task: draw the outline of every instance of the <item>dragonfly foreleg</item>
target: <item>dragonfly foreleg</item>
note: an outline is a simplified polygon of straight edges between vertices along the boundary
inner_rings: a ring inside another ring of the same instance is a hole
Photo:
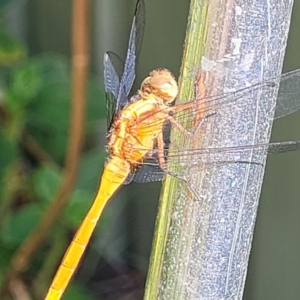
[[[184,134],[188,137],[192,138],[197,132],[201,127],[208,117],[210,117],[216,115],[215,111],[214,113],[211,113],[204,116],[195,128],[191,131],[188,130],[183,126],[175,119],[170,115],[168,116],[168,120]]]

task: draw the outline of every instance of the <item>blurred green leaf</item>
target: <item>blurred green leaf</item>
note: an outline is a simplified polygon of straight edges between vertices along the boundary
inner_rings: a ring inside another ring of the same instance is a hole
[[[81,224],[87,213],[94,202],[99,187],[99,183],[102,175],[105,151],[97,151],[93,150],[86,154],[81,161],[77,183],[77,188],[73,193],[67,208],[65,212],[65,219],[73,229],[77,229]],[[97,223],[96,230],[103,230],[111,216],[104,211],[100,219]]]
[[[70,109],[70,87],[68,83],[64,82],[47,84],[42,88],[36,100],[27,107],[27,129],[45,150],[49,154],[57,161],[62,161],[65,155],[69,133]],[[89,97],[87,105],[86,122],[86,130],[91,131],[99,123],[99,119],[105,114],[101,108],[99,97],[104,94],[93,84],[89,85],[88,95]]]
[[[27,106],[26,112],[27,122],[27,129],[47,153],[56,160],[60,162],[64,159],[69,133],[70,107],[70,95],[71,91],[70,84],[70,75],[67,61],[58,56],[48,57],[43,56],[34,60],[35,64],[39,66],[41,79],[43,79],[43,83],[38,93]],[[87,95],[88,99],[87,104],[86,121],[85,123],[87,132],[93,130],[100,119],[105,117],[105,105],[104,94],[94,80],[88,83]]]
[[[89,190],[90,192],[94,193],[98,187],[99,183],[102,173],[104,165],[104,162],[106,154],[104,147],[103,149],[95,150],[90,151],[84,154],[81,160],[79,168],[79,172],[77,180],[76,188]]]
[[[43,200],[49,203],[58,189],[61,182],[61,174],[57,169],[48,167],[43,167],[41,168],[35,172],[33,181],[34,189],[37,195]]]
[[[7,138],[3,131],[2,131],[0,127],[0,177],[2,177],[5,171],[6,167],[10,165],[12,163],[17,159],[19,153],[18,149],[18,145],[13,141],[12,140]]]
[[[29,132],[43,149],[55,160],[60,162],[64,159],[69,132],[70,106],[70,75],[69,62],[64,57],[55,55],[49,56],[40,56],[30,60],[18,66],[14,69],[10,78],[10,85],[6,88],[5,97],[5,101],[11,115],[10,130],[12,136],[18,137],[20,132],[23,128],[25,118],[27,120],[26,127]],[[105,118],[105,99],[103,91],[99,87],[99,85],[94,79],[88,82],[87,97],[86,119],[85,126],[86,132],[91,132],[99,122],[99,120]],[[26,111],[22,110],[26,104]]]
[[[38,99],[40,101],[36,101],[27,107],[27,119],[26,128],[44,150],[53,158],[58,161],[62,161],[65,155],[68,137],[70,102],[70,93],[69,86],[65,83],[53,83],[43,87],[39,94]]]
[[[3,131],[2,131],[0,127],[0,211],[0,219],[2,219],[5,214],[5,208],[9,200],[9,192],[15,184],[15,179],[12,175],[11,169],[13,169],[13,166],[16,165],[18,158],[19,151],[18,146],[12,139],[7,138]]]
[[[6,101],[10,106],[23,105],[30,101],[34,100],[38,93],[43,87],[55,82],[69,82],[69,70],[67,61],[63,57],[57,56],[40,56],[33,59],[31,59],[18,66],[13,70],[10,81],[10,85],[7,92],[8,94]]]
[[[36,63],[30,61],[15,70],[12,75],[11,82],[11,92],[13,92],[17,99],[21,101],[26,103],[30,99],[35,96],[41,87],[42,84],[41,71],[39,67]]]
[[[63,297],[64,300],[95,300],[97,299],[90,294],[89,293],[87,289],[84,289],[73,283],[66,289],[66,291]],[[99,300],[102,300],[98,298],[96,298]]]
[[[70,72],[69,61],[66,57],[58,55],[51,55],[47,54],[49,55],[44,55],[38,56],[32,59],[31,58],[31,63],[37,65],[40,70],[40,75],[42,79],[44,85],[47,85],[54,82],[69,82],[70,78]]]
[[[0,65],[6,65],[11,64],[22,59],[26,56],[26,51],[24,46],[13,38],[0,28]],[[8,2],[9,1],[1,0],[0,3],[0,9],[5,6]]]
[[[21,244],[37,224],[39,220],[42,215],[42,210],[39,204],[35,203],[33,204],[27,205],[22,208],[5,221],[1,233],[1,241],[8,245],[17,245]]]
[[[1,251],[0,252],[0,270],[3,270],[10,266],[11,262],[11,257],[12,259],[13,252],[12,248],[7,247],[2,243],[0,246]],[[0,278],[3,272],[0,271]],[[1,285],[1,277],[0,279],[0,287]]]
[[[69,224],[72,228],[78,228],[87,212],[90,206],[93,199],[93,193],[88,192],[84,190],[82,190],[76,189],[72,194],[71,198],[65,211],[65,219]]]
[[[82,220],[86,214],[92,203],[98,187],[100,178],[102,173],[104,161],[105,152],[103,148],[103,151],[94,150],[84,154],[81,160],[79,168],[79,172],[76,185],[76,188],[72,195],[65,213],[66,219],[70,224],[73,228],[77,228],[81,224]]]

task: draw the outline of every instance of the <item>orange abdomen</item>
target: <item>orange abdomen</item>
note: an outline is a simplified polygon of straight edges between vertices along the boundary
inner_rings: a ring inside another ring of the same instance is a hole
[[[94,202],[77,232],[64,257],[52,283],[45,300],[56,300],[60,298],[68,284],[77,266],[88,243],[94,229],[107,202],[116,191],[120,187],[127,177],[130,171],[130,165],[127,161],[123,160],[118,157],[112,156],[106,165],[103,172],[99,189]]]

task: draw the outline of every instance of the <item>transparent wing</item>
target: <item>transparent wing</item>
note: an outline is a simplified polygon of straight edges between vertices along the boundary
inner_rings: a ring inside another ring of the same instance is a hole
[[[136,59],[136,63],[139,57],[142,45],[144,35],[145,25],[145,5],[144,0],[140,1],[138,1],[135,12],[136,33],[135,42],[135,46],[136,50],[135,51]]]
[[[137,59],[141,48],[145,24],[145,5],[143,0],[139,0],[137,3],[131,29],[126,58],[125,65],[120,57],[113,52],[107,52],[104,56],[104,84],[106,93],[107,105],[107,119],[108,129],[110,128],[115,114],[117,112],[125,107],[129,100],[128,96],[135,78],[135,71]]]
[[[116,99],[117,99],[120,86],[120,79],[123,69],[123,63],[120,57],[116,54],[112,52],[107,52],[104,56],[104,84],[106,95],[106,101],[107,123],[107,128],[109,129],[113,120],[116,108]]]
[[[168,150],[169,142],[167,138],[165,138],[166,166],[166,170],[162,170],[159,165],[156,153],[157,149],[152,150],[153,155],[142,163],[133,178],[134,181],[141,182],[155,181],[162,180],[167,172],[175,173],[174,162],[179,160],[180,164],[191,167],[199,167],[199,163],[211,163],[215,164],[232,163],[261,163],[254,158],[258,159],[263,154],[274,154],[300,150],[300,141],[295,141],[283,142],[260,145],[252,145],[223,148],[190,149]],[[280,86],[278,96],[276,110],[276,119],[296,111],[300,109],[300,69],[284,74],[278,78],[263,82],[247,88],[220,96],[211,97],[204,99],[196,99],[184,104],[179,104],[166,109],[168,114],[174,115],[181,124],[186,125],[184,120],[192,114],[206,114],[214,111],[218,114],[218,108],[225,105],[237,104],[237,101],[258,90],[264,92],[276,88],[279,81]],[[251,153],[255,154],[253,160],[246,159]],[[245,104],[242,101],[238,104],[242,107]],[[153,122],[149,128],[149,134],[153,124]]]
[[[159,165],[158,159],[154,157],[145,159],[145,160],[139,167],[134,174],[131,175],[131,180],[141,183],[163,180],[167,174],[175,175],[180,178],[185,178],[187,169],[189,174],[195,170],[199,170],[199,166],[204,163],[213,165],[226,164],[260,164],[264,163],[260,160],[262,155],[273,154],[277,154],[300,150],[300,140],[295,141],[291,141],[274,143],[257,145],[251,145],[235,147],[197,149],[189,150],[187,149],[183,150],[169,151],[166,163],[166,168],[164,171]],[[251,161],[247,160],[249,154],[253,155]],[[182,170],[180,172],[180,166]]]
[[[118,111],[124,108],[128,102],[128,96],[133,84],[135,77],[136,62],[138,57],[142,42],[144,32],[145,20],[145,5],[143,0],[139,0],[137,3],[134,17],[131,29],[129,40],[128,48],[126,57],[124,69],[120,83],[120,86],[117,98],[116,111]]]
[[[279,118],[299,110],[300,106],[300,68],[294,71],[286,73],[276,78],[249,86],[239,90],[220,95],[197,99],[197,98],[185,103],[175,105],[164,109],[166,114],[170,114],[175,117],[178,122],[184,126],[186,125],[187,120],[193,119],[195,116],[200,115],[204,116],[213,113],[218,113],[218,110],[224,106],[237,105],[242,108],[250,105],[245,101],[241,101],[259,91],[263,94],[275,90],[279,83],[279,89],[276,106],[275,114],[275,118]],[[155,123],[152,122],[149,127],[149,134],[155,124]],[[259,97],[254,97],[255,101],[259,101]],[[140,122],[145,121],[146,118],[140,120]],[[147,118],[153,116],[148,114]],[[156,122],[160,122],[159,118]],[[147,132],[147,127],[144,131]]]

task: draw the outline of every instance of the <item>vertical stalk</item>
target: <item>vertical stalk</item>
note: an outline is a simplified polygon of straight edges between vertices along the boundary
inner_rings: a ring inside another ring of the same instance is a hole
[[[165,188],[161,198],[144,299],[242,299],[243,292],[264,169],[260,164],[224,163],[220,164],[200,163],[204,158],[193,159],[185,167],[184,177],[197,193],[196,197],[184,183],[169,177],[165,180]],[[272,2],[268,1],[218,0],[192,0],[191,5],[181,72],[179,99],[189,100],[193,98],[195,83],[204,84],[209,96],[237,90],[280,75],[285,51],[293,2],[289,0]],[[223,147],[248,145],[269,142],[276,99],[276,91],[269,89],[258,89],[250,92],[241,99],[215,109],[217,114],[208,119],[199,137],[190,143],[191,148],[208,147],[219,148]],[[263,154],[253,150],[242,154],[238,161],[259,161],[264,165],[266,158]],[[174,129],[171,138],[183,147],[186,142]],[[234,154],[221,158],[227,161],[236,160]],[[199,165],[197,173],[193,165]]]

